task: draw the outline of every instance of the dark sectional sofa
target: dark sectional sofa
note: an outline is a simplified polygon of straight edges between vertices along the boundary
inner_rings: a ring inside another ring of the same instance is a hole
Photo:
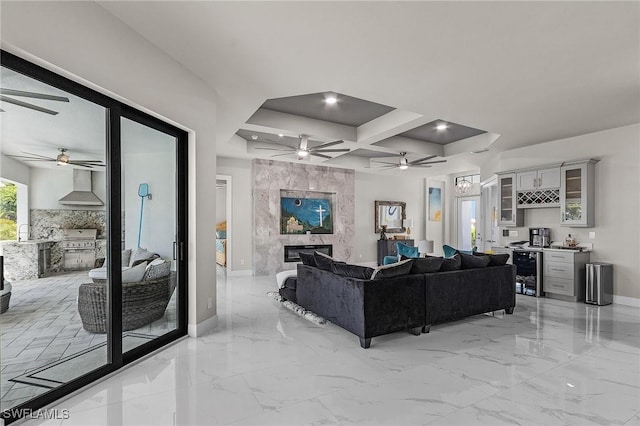
[[[510,315],[515,307],[515,267],[511,265],[496,266],[440,272],[411,274],[379,279],[365,279],[346,276],[312,266],[299,264],[297,268],[297,279],[288,279],[280,293],[284,298],[295,302],[358,336],[362,347],[368,348],[373,337],[406,330],[417,335],[428,332],[432,324],[457,320],[469,316],[504,309]]]

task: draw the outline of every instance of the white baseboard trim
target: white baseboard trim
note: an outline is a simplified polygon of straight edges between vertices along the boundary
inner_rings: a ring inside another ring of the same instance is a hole
[[[242,276],[253,276],[253,270],[239,270],[229,271],[228,269],[227,274],[227,276],[235,276],[233,277]]]
[[[640,307],[640,299],[636,298],[629,297],[623,296],[613,295],[613,303],[623,305],[635,307]]]
[[[188,324],[188,335],[191,337],[199,337],[208,334],[216,328],[218,324],[218,317],[219,316],[215,315],[197,324]]]

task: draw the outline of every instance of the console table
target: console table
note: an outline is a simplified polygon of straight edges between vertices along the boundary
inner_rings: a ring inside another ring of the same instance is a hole
[[[387,240],[377,240],[377,261],[378,265],[382,265],[385,256],[397,256],[397,250],[396,243],[399,242],[405,244],[409,246],[414,246],[414,239],[398,240],[389,239]]]

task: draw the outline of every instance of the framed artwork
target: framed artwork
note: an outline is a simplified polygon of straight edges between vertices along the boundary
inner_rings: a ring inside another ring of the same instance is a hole
[[[406,203],[402,202],[388,201],[375,201],[375,232],[380,233],[382,229],[381,226],[386,226],[386,233],[400,233],[405,232],[405,228],[403,226],[403,220],[406,219]]]
[[[280,201],[281,207],[281,234],[333,234],[333,224],[331,199],[309,198],[281,197]]]
[[[442,222],[442,189],[438,187],[428,187],[428,220],[434,222]]]

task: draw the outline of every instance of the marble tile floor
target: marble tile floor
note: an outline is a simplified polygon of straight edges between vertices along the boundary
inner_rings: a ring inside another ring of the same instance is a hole
[[[478,315],[465,320],[433,326],[431,333],[415,336],[403,332],[372,339],[371,349],[362,350],[355,336],[332,324],[316,325],[292,313],[264,294],[275,286],[273,277],[228,277],[218,274],[218,330],[204,337],[184,339],[72,397],[49,408],[68,411],[69,419],[45,421],[52,425],[299,425],[304,424],[425,425],[640,425],[640,309],[620,305],[596,306],[518,295],[515,314]],[[32,419],[26,424],[40,424]]]
[[[77,309],[77,297],[80,284],[89,281],[86,271],[78,271],[37,279],[12,282],[12,294],[9,310],[0,316],[0,357],[1,361],[0,382],[0,408],[4,410],[13,407],[47,391],[46,388],[10,381],[9,380],[26,372],[46,365],[106,341],[106,335],[90,333],[84,330]],[[175,296],[163,318],[134,332],[158,336],[175,327]]]

